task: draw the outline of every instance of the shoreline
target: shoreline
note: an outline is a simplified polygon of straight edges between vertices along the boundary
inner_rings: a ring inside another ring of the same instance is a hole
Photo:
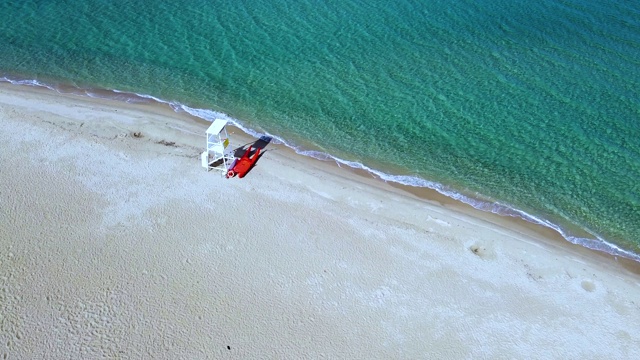
[[[167,358],[331,357],[336,358],[494,358],[597,357],[636,358],[640,353],[640,336],[634,328],[640,320],[640,275],[638,264],[569,243],[546,227],[481,211],[438,194],[389,184],[360,171],[302,156],[282,145],[270,144],[254,169],[243,179],[228,179],[200,167],[199,154],[204,146],[206,121],[155,103],[135,104],[63,94],[32,87],[0,83],[0,159],[4,169],[0,180],[0,282],[5,291],[1,310],[5,318],[0,339],[8,345],[4,352],[13,357],[74,354],[85,357],[121,356]],[[235,127],[229,130],[234,147],[255,141]],[[60,343],[56,354],[45,344]]]
[[[385,180],[367,170],[339,164],[338,159],[331,158],[324,160],[311,156],[299,154],[292,147],[281,144],[276,144],[290,152],[291,156],[300,156],[312,161],[327,162],[361,178],[372,178],[391,187],[386,189],[398,189],[426,201],[434,201],[439,204],[449,206],[454,209],[465,212],[469,215],[487,220],[496,224],[506,224],[507,227],[512,226],[522,227],[526,231],[532,231],[543,238],[552,238],[556,241],[566,242],[570,247],[575,246],[586,249],[587,253],[594,252],[608,259],[621,260],[626,268],[637,274],[640,274],[640,255],[612,244],[592,237],[586,232],[579,236],[586,236],[583,240],[602,244],[606,249],[593,248],[585,244],[576,244],[572,242],[556,229],[550,226],[535,222],[521,217],[495,213],[479,209],[464,201],[453,198],[429,187],[414,186]],[[109,94],[121,92],[101,89],[78,89],[69,85],[64,85],[63,88],[68,88],[69,93],[58,93],[59,95],[72,96],[110,102],[114,101],[123,104],[147,106],[160,114],[179,117],[186,121],[194,121],[207,126],[210,122],[183,109],[176,111],[171,103],[142,95],[123,92],[124,97],[135,96],[149,102],[133,103],[119,99],[108,98]],[[40,91],[58,91],[47,85],[39,83],[17,84],[7,79],[7,83],[0,82],[1,85],[25,87]],[[230,132],[239,133],[247,142],[257,138],[244,129],[233,124],[228,124]],[[74,88],[86,94],[73,93]],[[89,95],[88,91],[98,94],[98,96]],[[612,252],[620,252],[618,255]]]

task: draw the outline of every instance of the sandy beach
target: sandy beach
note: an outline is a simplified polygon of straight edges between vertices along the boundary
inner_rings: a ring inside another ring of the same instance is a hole
[[[640,359],[640,277],[637,264],[566,243],[551,231],[509,219],[481,213],[446,199],[416,194],[326,162],[305,158],[271,142],[256,166],[244,179],[225,179],[221,173],[202,169],[198,155],[204,148],[207,123],[157,104],[135,104],[57,93],[48,89],[0,83],[0,359],[260,359]],[[232,145],[240,147],[256,140],[232,128]]]

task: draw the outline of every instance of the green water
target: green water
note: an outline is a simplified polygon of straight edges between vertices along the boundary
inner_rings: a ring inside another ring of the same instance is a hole
[[[167,102],[184,105],[206,118],[214,111],[224,113],[245,128],[277,137],[302,153],[322,158],[332,157],[345,164],[365,168],[388,180],[416,186],[429,186],[485,210],[522,217],[559,229],[568,240],[621,255],[624,250],[640,253],[640,61],[640,4],[621,0],[511,1],[379,1],[175,1],[28,1],[0,4],[0,77],[10,81],[31,80],[54,87],[69,85],[86,89],[111,89],[149,95]]]

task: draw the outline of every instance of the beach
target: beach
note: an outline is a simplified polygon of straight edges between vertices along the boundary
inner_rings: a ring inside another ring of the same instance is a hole
[[[229,359],[271,358],[292,359],[514,359],[634,359],[640,357],[640,274],[638,264],[571,244],[552,231],[516,220],[483,213],[437,196],[421,195],[339,166],[299,155],[276,143],[267,144],[259,161],[244,179],[225,179],[221,172],[203,170],[199,156],[205,145],[206,122],[157,103],[135,104],[59,93],[42,88],[1,83],[0,88],[0,341],[2,359],[82,358]],[[257,140],[230,127],[231,144],[239,148]]]

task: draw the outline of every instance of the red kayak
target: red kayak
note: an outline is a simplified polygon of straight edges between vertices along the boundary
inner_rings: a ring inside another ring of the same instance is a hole
[[[253,166],[259,157],[261,149],[259,147],[251,158],[250,155],[252,148],[253,147],[250,146],[246,151],[242,157],[236,161],[234,166],[228,171],[226,177],[231,178],[237,175],[239,178],[243,178],[247,173]]]

